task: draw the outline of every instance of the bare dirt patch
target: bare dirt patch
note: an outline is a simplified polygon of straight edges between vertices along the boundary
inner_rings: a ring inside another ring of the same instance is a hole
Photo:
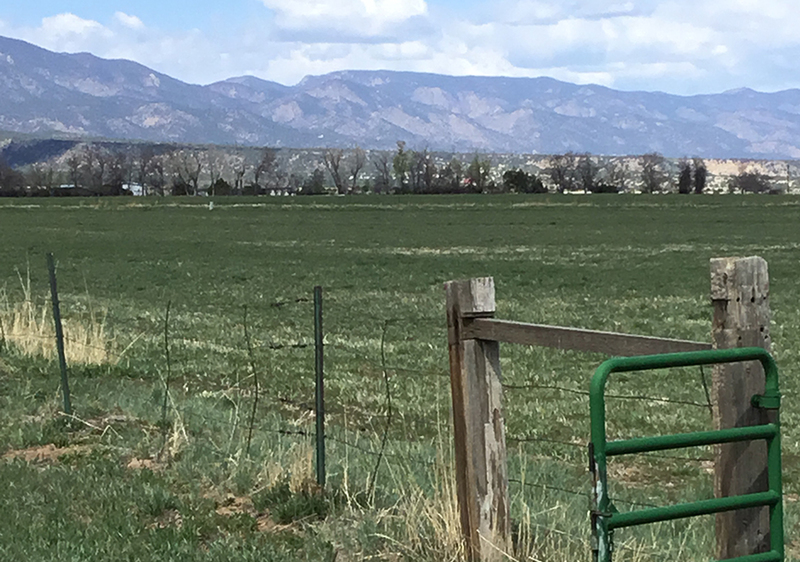
[[[230,516],[240,514],[247,514],[256,517],[258,514],[254,508],[252,500],[248,497],[244,497],[229,495],[225,499],[216,509],[216,511],[219,515]]]
[[[624,482],[629,485],[640,487],[650,482],[651,476],[648,471],[641,466],[637,465],[624,465],[616,463],[608,467],[608,473],[609,479],[618,482]]]
[[[46,444],[27,448],[7,451],[2,457],[3,460],[13,460],[20,459],[30,463],[54,463],[61,457],[68,454],[78,454],[88,452],[92,447],[85,445],[73,445],[65,447],[57,447],[52,444]]]
[[[214,498],[217,504],[216,513],[225,517],[231,517],[242,514],[249,515],[255,519],[257,528],[259,532],[277,532],[294,528],[292,524],[286,525],[280,525],[273,520],[268,512],[258,512],[255,508],[251,498],[244,496],[236,496],[232,494],[228,494],[225,498],[220,499],[219,497]],[[213,497],[214,493],[208,496]]]
[[[676,476],[666,469],[662,467],[655,466],[644,463],[630,462],[627,463],[621,462],[610,464],[608,471],[609,480],[622,483],[628,486],[644,489],[652,486],[653,482],[659,482],[662,489],[674,489],[679,488],[683,485],[682,478]],[[703,472],[709,472],[706,468],[702,467]],[[710,471],[713,474],[713,462]]]
[[[153,471],[158,471],[162,469],[163,465],[155,459],[151,458],[144,458],[132,457],[128,462],[125,467],[131,470],[140,470],[145,469]]]
[[[172,527],[180,529],[182,526],[183,518],[177,509],[168,509],[163,512],[151,523],[146,527],[150,530],[158,528],[161,529]]]

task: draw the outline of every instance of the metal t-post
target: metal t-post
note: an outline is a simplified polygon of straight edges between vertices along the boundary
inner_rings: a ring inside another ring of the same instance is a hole
[[[64,339],[59,305],[54,258],[52,253],[47,253],[47,264],[48,266],[54,322],[55,326],[57,350],[61,374],[61,381],[64,411],[68,416],[72,414],[66,360],[64,346]]]
[[[322,296],[322,286],[314,286],[314,310],[315,344],[316,398],[315,406],[316,424],[316,470],[317,482],[320,487],[324,488],[326,475],[325,468],[324,401],[323,352]]]

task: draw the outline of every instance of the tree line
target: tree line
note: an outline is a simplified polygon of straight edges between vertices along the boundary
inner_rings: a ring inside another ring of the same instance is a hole
[[[0,159],[0,196],[126,195],[131,194],[166,196],[296,194],[300,195],[374,193],[440,194],[449,193],[541,193],[554,192],[617,193],[637,190],[646,193],[673,191],[683,194],[703,193],[709,176],[704,160],[697,158],[679,160],[677,175],[672,174],[667,160],[657,152],[634,157],[601,157],[587,153],[568,152],[547,157],[537,174],[518,168],[501,169],[494,165],[490,156],[477,153],[463,160],[457,155],[445,158],[426,149],[412,150],[399,140],[395,151],[368,151],[358,147],[350,149],[329,148],[316,152],[317,157],[290,172],[293,157],[284,157],[277,148],[245,149],[218,147],[179,147],[171,145],[130,145],[110,143],[83,143],[55,161],[39,162],[20,168],[13,168]],[[729,192],[766,192],[774,190],[769,177],[742,168],[728,183]]]
[[[57,162],[38,162],[20,169],[13,168],[0,158],[0,196],[98,196],[131,195],[135,189],[142,195],[254,195],[263,194],[270,190],[285,188],[287,181],[277,163],[277,150],[269,147],[260,150],[255,158],[250,153],[214,148],[173,147],[168,145],[129,145],[110,143],[84,143]]]

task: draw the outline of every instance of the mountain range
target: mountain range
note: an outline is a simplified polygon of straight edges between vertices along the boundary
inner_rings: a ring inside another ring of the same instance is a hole
[[[411,147],[445,151],[555,154],[570,151],[609,155],[657,152],[673,157],[784,159],[800,157],[800,89],[763,94],[746,88],[717,94],[681,96],[657,92],[621,91],[597,85],[577,85],[548,78],[464,77],[393,71],[343,71],[308,77],[291,87],[246,75],[203,86],[188,84],[132,61],[103,59],[87,53],[55,53],[16,39],[0,37],[0,130],[44,136],[295,147],[338,147],[391,148],[401,139]]]

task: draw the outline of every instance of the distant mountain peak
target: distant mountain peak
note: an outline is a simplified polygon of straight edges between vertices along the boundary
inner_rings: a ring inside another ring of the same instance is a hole
[[[244,85],[250,87],[262,87],[266,86],[278,88],[287,88],[289,87],[277,82],[267,80],[251,75],[243,75],[241,76],[233,77],[219,82],[215,82],[215,84],[226,83]]]
[[[724,95],[747,95],[755,94],[759,93],[750,88],[746,87],[738,87],[740,88],[729,89],[721,93]]]
[[[599,154],[640,154],[659,150],[667,156],[778,158],[800,158],[800,89],[767,94],[743,87],[717,95],[679,96],[658,92],[625,92],[597,85],[577,85],[549,78],[453,76],[401,71],[344,70],[305,78],[292,87],[252,76],[238,76],[204,86],[188,84],[131,61],[102,59],[88,53],[72,54],[54,53],[19,40],[0,37],[0,130],[45,136],[66,133],[83,136],[156,141],[306,147],[359,145],[365,148],[393,148],[400,139],[411,149],[553,154],[569,150]]]

